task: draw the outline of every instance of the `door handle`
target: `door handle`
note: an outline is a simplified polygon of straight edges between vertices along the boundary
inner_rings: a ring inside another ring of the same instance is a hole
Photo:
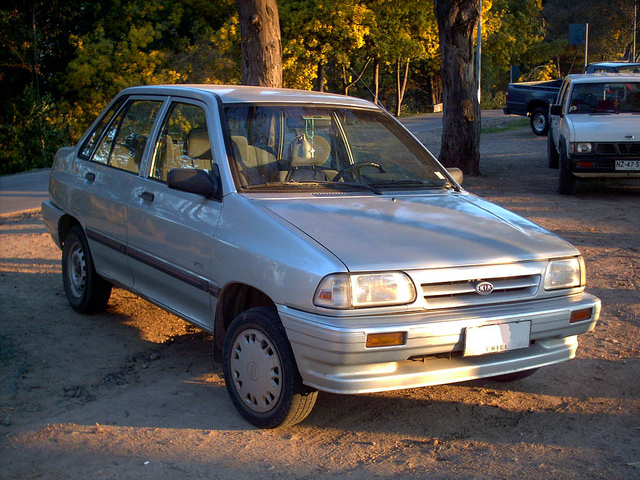
[[[153,202],[154,198],[154,194],[150,192],[146,191],[143,192],[139,194],[139,196],[142,199],[146,201]]]
[[[95,174],[91,172],[87,172],[85,175],[85,179],[90,182],[93,182],[95,179]]]

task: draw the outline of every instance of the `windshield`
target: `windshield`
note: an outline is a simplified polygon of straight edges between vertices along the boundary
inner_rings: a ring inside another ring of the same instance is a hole
[[[584,83],[574,84],[569,110],[569,113],[587,114],[630,112],[640,112],[640,82],[626,83],[615,83]]]
[[[278,189],[296,187],[315,189],[368,189],[376,193],[383,189],[449,188],[450,184],[444,172],[425,149],[392,120],[380,112],[339,107],[310,107],[297,105],[277,106],[269,105],[235,104],[224,107],[233,155],[232,162],[239,189]]]

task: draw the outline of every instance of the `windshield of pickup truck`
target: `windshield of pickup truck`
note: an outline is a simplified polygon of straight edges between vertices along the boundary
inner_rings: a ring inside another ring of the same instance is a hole
[[[578,83],[574,85],[570,103],[569,113],[574,114],[595,114],[629,112],[640,112],[640,82],[626,83]]]
[[[447,175],[428,152],[393,120],[380,112],[367,110],[338,107],[310,107],[298,105],[275,106],[271,105],[233,104],[224,108],[230,139],[232,168],[239,188],[246,190],[305,188],[309,189],[368,190],[378,193],[385,189],[403,190],[452,188]]]

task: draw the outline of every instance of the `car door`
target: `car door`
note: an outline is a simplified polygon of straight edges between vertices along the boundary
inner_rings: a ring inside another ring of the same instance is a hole
[[[131,199],[131,193],[136,185],[143,156],[147,146],[147,140],[163,103],[163,99],[155,97],[132,97],[116,103],[102,118],[81,148],[77,163],[77,182],[72,194],[73,213],[83,226],[97,271],[101,276],[129,288],[133,282],[126,255],[128,205]]]
[[[213,326],[212,293],[216,294],[217,286],[211,283],[211,265],[213,238],[220,217],[221,205],[219,201],[196,194],[170,189],[167,185],[167,174],[173,168],[197,168],[210,172],[214,161],[209,136],[210,131],[206,105],[195,100],[181,99],[172,99],[164,117],[154,147],[147,175],[138,179],[129,213],[129,234],[128,253],[134,278],[134,289],[165,308],[208,329]]]

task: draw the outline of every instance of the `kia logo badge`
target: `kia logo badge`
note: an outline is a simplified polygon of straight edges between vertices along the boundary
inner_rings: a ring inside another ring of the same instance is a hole
[[[490,294],[494,290],[494,286],[491,283],[487,282],[482,282],[478,284],[477,284],[475,288],[476,292],[481,295],[486,295]]]

